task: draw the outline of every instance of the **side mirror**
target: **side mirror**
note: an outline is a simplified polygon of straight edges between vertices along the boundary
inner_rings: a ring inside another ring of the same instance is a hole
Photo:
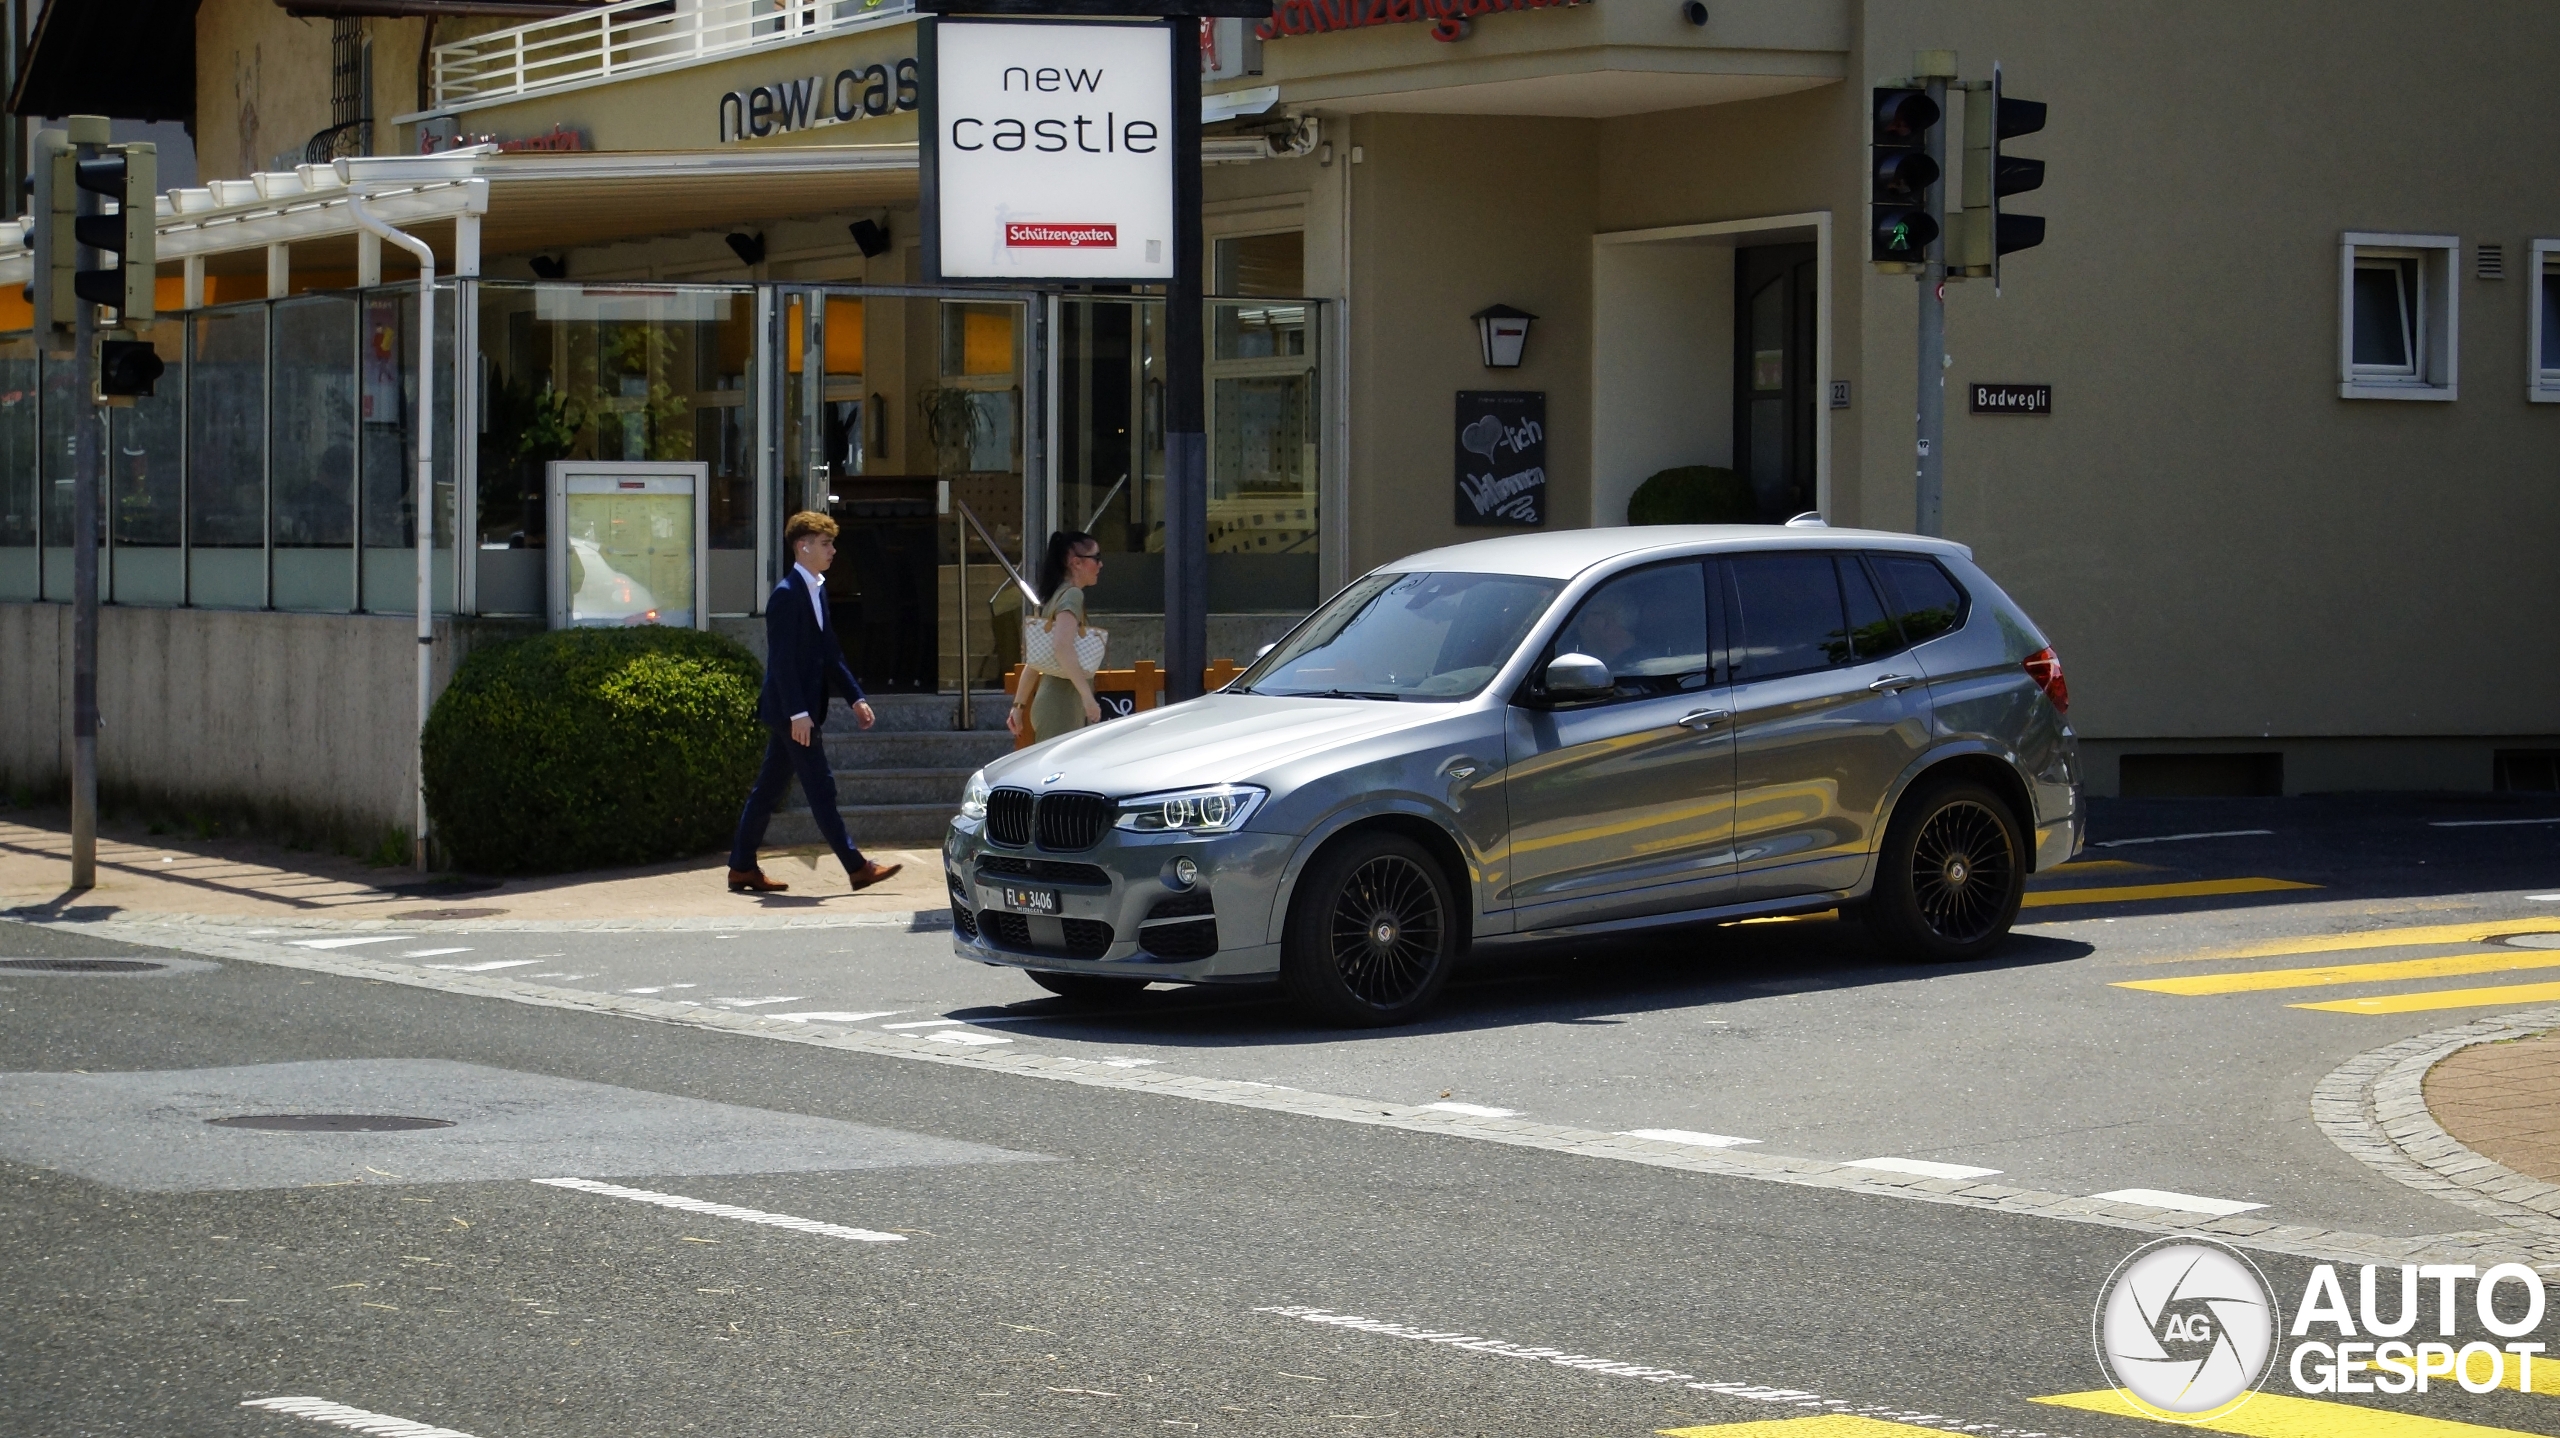
[[[1547,665],[1544,675],[1544,685],[1550,697],[1562,699],[1584,698],[1607,694],[1614,688],[1614,679],[1605,663],[1591,656],[1578,653],[1568,653],[1557,657]]]
[[[1271,653],[1276,646],[1276,642],[1263,644],[1256,652],[1253,659],[1257,662]]]

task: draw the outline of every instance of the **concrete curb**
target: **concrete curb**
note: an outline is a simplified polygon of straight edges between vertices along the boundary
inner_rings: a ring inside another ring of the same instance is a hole
[[[2560,1007],[2520,1011],[2416,1036],[2355,1057],[2324,1078],[2314,1089],[2313,1119],[2342,1151],[2415,1190],[2541,1235],[2545,1244],[2560,1243],[2560,1185],[2522,1175],[2461,1144],[2435,1121],[2424,1100],[2424,1078],[2437,1063],[2473,1045],[2528,1037],[2560,1027]]]
[[[397,931],[426,933],[569,932],[722,932],[893,928],[908,932],[949,931],[952,921],[948,908],[837,914],[745,914],[726,917],[638,917],[614,919],[515,919],[511,918],[404,920],[388,917],[353,919],[299,916],[269,918],[138,912],[111,920],[66,920],[23,908],[0,911],[0,918],[82,932],[106,932],[107,926],[238,937],[286,932],[344,933]],[[166,938],[132,940],[147,943],[174,943]],[[467,899],[435,907],[467,907]]]
[[[223,928],[97,921],[48,927],[247,962],[559,1009],[689,1026],[834,1050],[1479,1141],[1728,1178],[1749,1179],[2083,1223],[2153,1235],[2198,1234],[2265,1251],[2352,1264],[2422,1261],[2487,1264],[2522,1259],[2547,1268],[2560,1267],[2560,1224],[2395,1238],[2235,1216],[2215,1218],[2087,1197],[1859,1169],[1827,1161],[1672,1143],[1520,1119],[1488,1118],[1238,1080],[1214,1079],[1030,1051],[957,1048],[922,1035],[780,1019],[632,996],[560,988],[486,975],[442,972],[326,951],[289,951]]]

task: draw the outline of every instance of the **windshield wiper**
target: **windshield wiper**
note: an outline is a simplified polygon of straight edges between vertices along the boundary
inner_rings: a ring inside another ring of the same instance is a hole
[[[1399,702],[1405,697],[1400,693],[1389,691],[1372,691],[1350,690],[1336,688],[1320,691],[1253,691],[1275,697],[1306,697],[1336,699],[1359,699],[1392,702]]]

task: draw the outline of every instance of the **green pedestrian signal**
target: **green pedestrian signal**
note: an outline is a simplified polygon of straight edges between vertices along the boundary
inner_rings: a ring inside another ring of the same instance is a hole
[[[1924,263],[1929,246],[1938,239],[1941,228],[1929,212],[1929,195],[1942,170],[1929,153],[1931,136],[1943,118],[1941,108],[1923,88],[1891,85],[1874,90],[1871,143],[1871,262],[1905,265]]]

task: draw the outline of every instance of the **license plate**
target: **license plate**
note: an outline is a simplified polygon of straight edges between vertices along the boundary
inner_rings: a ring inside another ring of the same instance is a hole
[[[1000,888],[1001,902],[1007,909],[1023,912],[1054,915],[1059,911],[1057,891],[1008,887]]]

